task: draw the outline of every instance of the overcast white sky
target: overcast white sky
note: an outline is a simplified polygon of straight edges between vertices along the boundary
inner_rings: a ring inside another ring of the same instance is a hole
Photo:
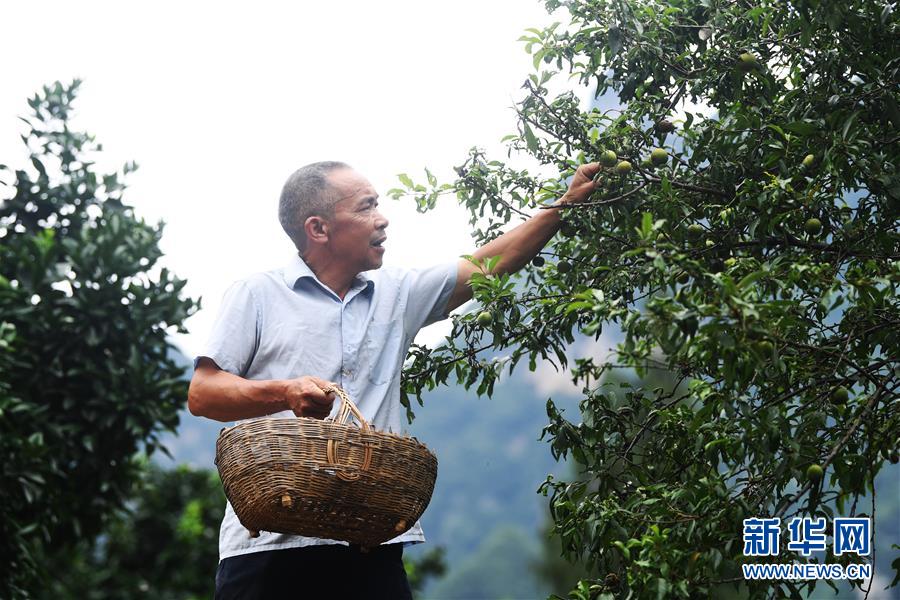
[[[203,310],[188,322],[191,334],[176,340],[189,355],[200,351],[226,286],[236,278],[285,263],[293,249],[277,223],[276,200],[284,180],[297,167],[320,159],[346,160],[367,176],[381,193],[397,185],[397,172],[419,173],[426,164],[449,180],[451,165],[461,163],[470,145],[500,150],[499,139],[516,128],[512,103],[522,96],[520,86],[533,67],[518,38],[525,28],[542,25],[550,20],[537,0],[426,2],[419,1],[300,3],[161,2],[138,4],[119,2],[21,2],[4,4],[0,55],[5,56],[0,112],[0,154],[7,165],[23,164],[18,116],[27,114],[26,98],[47,82],[83,78],[75,125],[95,134],[104,147],[104,166],[115,167],[134,159],[141,167],[131,178],[126,198],[143,218],[167,221],[163,244],[166,265],[188,281],[188,294],[203,297]],[[385,199],[383,208],[391,222],[385,263],[409,266],[427,264],[471,251],[466,216],[453,202],[434,213],[419,215],[412,206]]]

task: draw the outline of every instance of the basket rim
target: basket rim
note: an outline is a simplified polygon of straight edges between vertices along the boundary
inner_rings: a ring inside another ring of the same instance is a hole
[[[373,428],[365,431],[354,425],[343,423],[338,423],[329,419],[316,419],[309,417],[270,417],[264,416],[242,420],[234,425],[222,428],[219,433],[219,438],[225,437],[234,431],[234,430],[253,423],[269,421],[284,422],[290,422],[307,421],[321,426],[334,427],[342,429],[351,429],[363,433],[367,436],[384,437],[394,438],[400,441],[413,442],[435,454],[427,445],[414,436],[406,434],[400,434],[378,430]]]

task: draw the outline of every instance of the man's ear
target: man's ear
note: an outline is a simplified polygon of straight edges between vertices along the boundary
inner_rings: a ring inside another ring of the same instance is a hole
[[[326,220],[318,216],[309,216],[304,224],[304,228],[308,243],[324,243],[328,241],[329,229],[329,225]]]

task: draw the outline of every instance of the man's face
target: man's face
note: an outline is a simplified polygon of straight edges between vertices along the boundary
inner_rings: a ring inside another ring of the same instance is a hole
[[[348,269],[360,272],[380,268],[385,250],[383,244],[386,238],[385,230],[389,222],[378,210],[378,195],[369,181],[351,168],[332,171],[329,175],[329,181],[337,197],[332,218],[327,220],[330,226],[327,246],[332,256],[338,261],[347,265]]]

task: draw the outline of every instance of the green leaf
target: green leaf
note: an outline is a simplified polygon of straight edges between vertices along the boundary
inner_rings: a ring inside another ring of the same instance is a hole
[[[786,141],[789,139],[788,136],[781,127],[778,126],[773,124],[769,124],[766,126],[770,129],[771,129],[777,133]]]
[[[631,552],[620,540],[616,540],[612,542],[614,546],[619,549],[626,560],[631,560]]]
[[[397,174],[397,176],[400,181],[406,188],[410,189],[414,189],[414,184],[412,180],[408,175],[404,173]]]
[[[742,290],[748,287],[766,275],[765,271],[759,270],[750,273],[741,279],[736,286],[738,290]]]
[[[662,578],[656,578],[656,596],[657,600],[661,600],[664,598],[666,598],[669,590],[669,585],[667,580]]]
[[[842,139],[846,140],[850,128],[860,113],[862,111],[858,110],[852,113],[845,122],[842,131]]]
[[[816,125],[808,121],[795,121],[785,125],[785,129],[794,133],[804,136],[810,136],[816,133],[820,129]]]
[[[523,121],[523,134],[525,138],[527,147],[529,151],[533,153],[537,152],[539,146],[538,141],[533,132],[531,128],[527,122]]]
[[[653,230],[653,218],[650,212],[644,212],[642,215],[642,222],[640,231],[643,239],[649,239]]]

